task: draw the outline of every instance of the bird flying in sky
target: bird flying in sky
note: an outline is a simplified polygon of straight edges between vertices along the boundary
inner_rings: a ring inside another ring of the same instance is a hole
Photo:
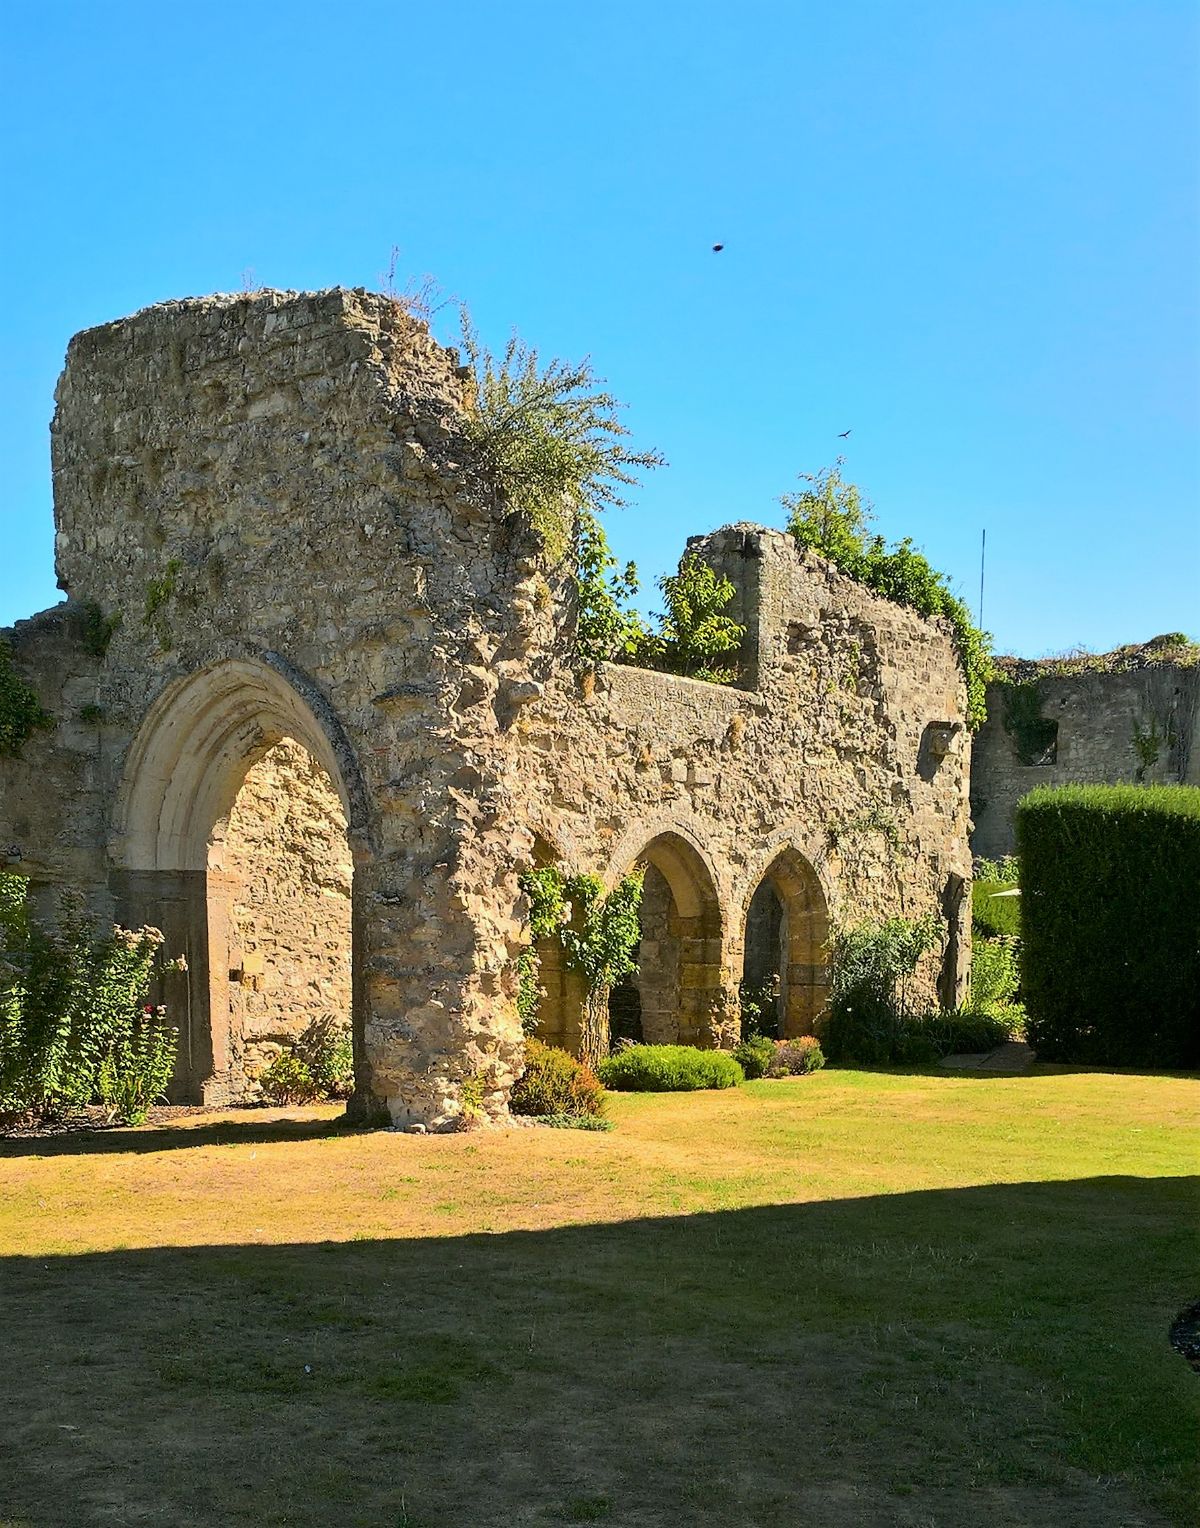
[[[724,248],[723,243],[717,243],[712,246],[713,252],[721,252]]]
[[[845,439],[853,432],[849,429],[843,432],[839,432],[838,438]]]

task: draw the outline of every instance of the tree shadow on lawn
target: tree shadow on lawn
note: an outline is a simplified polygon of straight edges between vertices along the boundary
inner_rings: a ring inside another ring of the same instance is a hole
[[[901,1194],[505,1234],[275,1246],[235,1245],[0,1260],[0,1521],[35,1528],[124,1524],[497,1528],[605,1521],[627,1528],[768,1525],[772,1528],[956,1528],[972,1519],[993,1528],[1123,1528],[1189,1521],[1198,1381],[1167,1343],[1170,1319],[1194,1297],[1192,1218],[1200,1179],[1112,1177]]]

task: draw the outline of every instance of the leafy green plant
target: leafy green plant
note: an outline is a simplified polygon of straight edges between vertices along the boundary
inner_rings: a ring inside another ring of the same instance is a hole
[[[821,1045],[815,1036],[804,1035],[795,1038],[783,1039],[774,1042],[773,1051],[765,1073],[770,1077],[806,1075],[825,1066],[825,1056]]]
[[[33,689],[17,675],[13,667],[11,647],[5,640],[0,639],[0,758],[14,758],[19,756],[24,745],[37,731],[53,726],[53,719],[42,707]]]
[[[985,1013],[1010,1004],[1018,991],[1020,980],[1020,941],[1010,936],[991,938],[976,937],[973,941],[970,977],[970,996],[972,1009]]]
[[[517,1006],[525,1035],[532,1035],[537,1027],[540,1002],[544,994],[540,984],[540,964],[538,945],[542,940],[558,937],[561,924],[567,914],[564,876],[555,866],[523,872],[519,879],[521,887],[528,901],[530,942],[517,959],[518,984]]]
[[[1132,728],[1131,743],[1138,762],[1135,778],[1139,783],[1143,782],[1148,771],[1153,768],[1160,758],[1164,744],[1164,735],[1160,732],[1157,718],[1151,717],[1149,723],[1144,726],[1135,718]]]
[[[594,1115],[564,1113],[538,1116],[538,1123],[551,1128],[598,1132],[611,1132],[615,1127],[614,1122],[608,1118]]]
[[[581,973],[587,986],[581,1030],[581,1058],[592,1067],[609,1051],[609,997],[613,986],[636,970],[634,955],[641,935],[638,918],[644,875],[640,868],[627,875],[606,895],[601,878],[586,873],[567,877],[555,866],[524,873],[522,884],[531,903],[531,934],[536,938],[553,936],[559,941],[568,967]],[[533,998],[538,973],[527,961],[519,969],[518,1009],[525,1025],[536,1025],[536,1003]]]
[[[313,1082],[322,1098],[347,1098],[353,1086],[354,1064],[351,1032],[345,1022],[332,1013],[327,1013],[311,1021],[294,1043],[294,1050],[307,1067]]]
[[[879,593],[928,617],[942,617],[949,622],[966,683],[968,725],[974,730],[986,719],[986,685],[993,672],[987,635],[974,626],[965,603],[951,592],[946,576],[934,570],[908,538],[888,549],[883,537],[872,533],[873,509],[856,485],[843,481],[840,461],[816,474],[801,474],[802,490],[781,500],[788,513],[788,529],[800,545],[828,558],[849,575]]]
[[[631,560],[621,569],[609,545],[604,529],[595,513],[585,506],[577,512],[572,547],[576,593],[576,653],[587,668],[606,660],[635,661],[649,635],[641,619],[630,604],[639,587],[636,566]]]
[[[114,1119],[149,1106],[165,1087],[174,1061],[174,1035],[158,1009],[147,1019],[143,1004],[164,936],[154,928],[127,930],[115,926],[107,936],[97,936],[78,898],[64,893],[53,926],[46,927],[31,913],[25,878],[0,872],[0,1116],[52,1119],[101,1099]]]
[[[319,1095],[319,1089],[306,1062],[291,1048],[283,1048],[259,1075],[257,1081],[262,1094],[267,1101],[279,1105],[286,1105],[313,1102]]]
[[[724,613],[736,592],[733,583],[706,564],[697,552],[688,552],[683,556],[676,574],[662,576],[657,582],[668,608],[658,617],[659,631],[645,634],[634,644],[633,661],[645,666],[721,684],[731,684],[738,678],[737,666],[719,660],[739,651],[746,629]]]
[[[598,1069],[601,1081],[608,1087],[621,1091],[692,1091],[706,1089],[723,1089],[740,1084],[745,1076],[742,1068],[730,1053],[681,1045],[631,1045],[605,1058]]]
[[[937,944],[942,930],[933,913],[918,919],[893,918],[881,921],[868,920],[836,931],[831,944],[831,1012],[865,1016],[875,1013],[908,1013],[907,986],[922,957]]]
[[[461,1121],[468,1125],[472,1124],[484,1118],[487,1087],[487,1079],[485,1075],[478,1073],[464,1079],[460,1082],[458,1095]]]
[[[758,1079],[765,1075],[775,1055],[775,1041],[761,1032],[743,1040],[731,1052],[734,1059],[742,1068],[747,1079]]]
[[[509,1102],[510,1111],[515,1114],[555,1118],[603,1115],[604,1109],[604,1089],[592,1070],[565,1051],[531,1038],[526,1041],[524,1070],[511,1091]]]
[[[740,1032],[744,1041],[763,1035],[772,1040],[779,1035],[778,980],[766,985],[754,985],[743,982],[739,987]]]
[[[473,403],[466,426],[481,468],[512,508],[524,514],[539,536],[548,559],[560,562],[572,547],[579,510],[589,511],[593,517],[605,508],[624,503],[623,489],[636,481],[635,472],[661,466],[664,459],[655,451],[633,452],[626,443],[630,434],[619,418],[620,402],[604,390],[589,361],[573,364],[556,358],[546,363],[514,333],[499,358],[486,350],[464,309],[461,342],[473,380]]]
[[[97,1073],[96,1092],[110,1122],[118,1121],[129,1124],[139,1124],[145,1121],[151,1107],[164,1099],[173,1073],[178,1039],[175,1027],[169,1023],[163,1006],[144,1005],[126,1031],[118,1035],[102,1059]]]

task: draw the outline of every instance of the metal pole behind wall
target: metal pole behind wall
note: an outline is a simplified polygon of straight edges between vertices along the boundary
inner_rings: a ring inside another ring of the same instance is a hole
[[[986,528],[982,530],[981,545],[981,559],[978,616],[977,625],[982,630],[983,624],[984,576],[985,572],[986,544]]]

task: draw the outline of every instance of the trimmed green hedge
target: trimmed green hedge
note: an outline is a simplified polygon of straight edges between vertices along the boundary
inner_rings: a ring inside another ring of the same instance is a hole
[[[1041,1058],[1089,1064],[1192,1068],[1200,1065],[1200,787],[1127,785],[1040,787],[1018,804],[1017,827],[1022,886],[1022,986],[1030,1040]]]
[[[728,1088],[744,1081],[743,1069],[728,1052],[701,1049],[683,1045],[633,1045],[614,1053],[602,1061],[598,1070],[601,1081],[608,1087],[620,1091],[685,1091]]]

